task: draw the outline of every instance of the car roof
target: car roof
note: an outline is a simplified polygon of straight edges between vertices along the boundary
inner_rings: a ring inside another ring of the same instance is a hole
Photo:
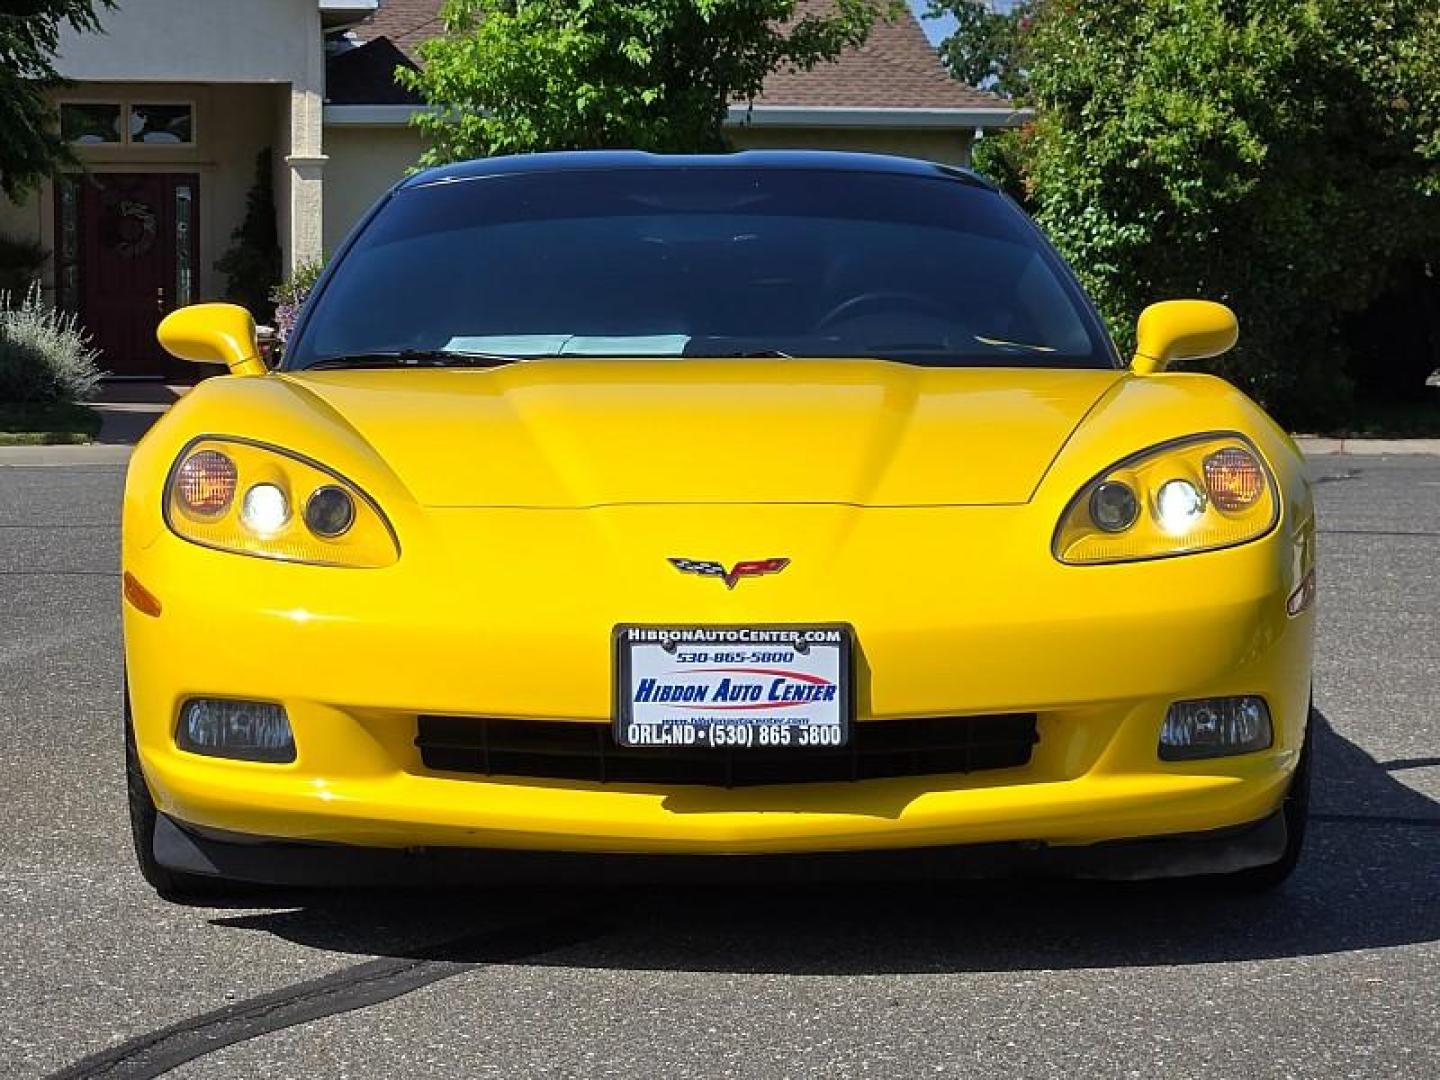
[[[564,151],[475,159],[420,171],[397,186],[402,190],[494,176],[579,171],[648,170],[803,170],[902,175],[956,180],[994,190],[993,184],[966,168],[897,156],[851,152],[796,150],[766,150],[706,155],[674,155],[625,150],[621,151]]]

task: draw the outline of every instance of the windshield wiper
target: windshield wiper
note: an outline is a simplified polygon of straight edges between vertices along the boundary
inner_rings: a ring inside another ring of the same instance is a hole
[[[422,350],[408,349],[339,355],[322,358],[306,366],[305,370],[363,368],[450,367],[468,367],[481,368],[496,367],[519,362],[522,358],[509,355],[480,352],[441,350]]]
[[[978,335],[973,335],[975,340],[981,344],[995,348],[1045,353],[1053,353],[1057,351],[1054,347],[1029,343],[1012,341]]]
[[[794,359],[794,355],[771,347],[749,350],[723,351],[699,351],[686,353],[680,358],[689,359]]]

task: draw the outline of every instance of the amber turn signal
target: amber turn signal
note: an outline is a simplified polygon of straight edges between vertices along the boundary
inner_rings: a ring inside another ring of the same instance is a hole
[[[182,507],[191,513],[204,517],[213,517],[225,512],[234,497],[237,481],[237,471],[234,462],[225,454],[212,450],[201,450],[185,459],[179,467],[175,480],[175,492]]]
[[[140,583],[130,572],[126,571],[122,577],[122,590],[124,598],[137,610],[146,615],[153,617],[157,617],[161,614],[162,608],[161,602]]]
[[[1248,510],[1260,497],[1265,487],[1265,476],[1259,463],[1251,453],[1239,447],[1228,447],[1207,456],[1203,463],[1205,481],[1210,500],[1215,506],[1224,511]]]

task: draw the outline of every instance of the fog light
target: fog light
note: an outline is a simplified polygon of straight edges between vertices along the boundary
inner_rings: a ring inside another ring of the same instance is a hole
[[[1158,752],[1161,760],[1178,761],[1220,757],[1248,753],[1268,748],[1273,742],[1271,719],[1265,700],[1255,695],[1176,702],[1170,706],[1160,734]]]
[[[296,760],[296,751],[287,715],[283,706],[262,702],[216,699],[191,699],[183,706],[176,734],[177,745],[184,750],[203,755],[272,763],[290,762]]]

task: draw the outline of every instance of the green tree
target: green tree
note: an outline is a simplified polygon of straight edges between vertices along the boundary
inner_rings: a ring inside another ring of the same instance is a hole
[[[980,142],[975,160],[1012,184],[1085,281],[1120,340],[1128,345],[1134,316],[1144,304],[1170,296],[1206,296],[1230,303],[1242,320],[1241,347],[1213,365],[1293,424],[1332,423],[1343,417],[1354,382],[1418,388],[1437,357],[1422,344],[1378,350],[1345,335],[1357,325],[1351,317],[1397,289],[1440,303],[1440,50],[1440,6],[1433,0],[1170,0],[1031,0],[1012,15],[1012,34],[989,36],[1006,50],[995,66],[1011,72],[1019,99],[1037,110],[1037,120],[1025,130]],[[956,55],[984,49],[986,39],[973,37]]]
[[[44,92],[61,82],[52,64],[64,23],[79,31],[99,31],[96,7],[114,7],[113,0],[8,0],[0,8],[0,190],[13,201],[51,174],[56,164],[70,160],[68,149],[55,126],[53,106]]]
[[[1026,3],[1018,2],[1002,6],[990,0],[929,0],[926,17],[931,19],[950,16],[957,27],[939,46],[940,57],[954,77],[972,86],[991,88],[1005,95],[1013,95],[1024,90],[1026,82],[1023,70],[1019,66],[1019,38],[1026,25]]]
[[[730,103],[756,98],[767,74],[785,65],[808,69],[864,42],[875,20],[899,12],[895,0],[833,0],[821,11],[808,11],[796,0],[448,0],[443,10],[446,33],[422,47],[423,71],[399,70],[396,77],[440,109],[416,119],[432,146],[422,162],[436,164],[470,157],[557,149],[634,148],[665,152],[714,151],[726,146],[722,131]]]

